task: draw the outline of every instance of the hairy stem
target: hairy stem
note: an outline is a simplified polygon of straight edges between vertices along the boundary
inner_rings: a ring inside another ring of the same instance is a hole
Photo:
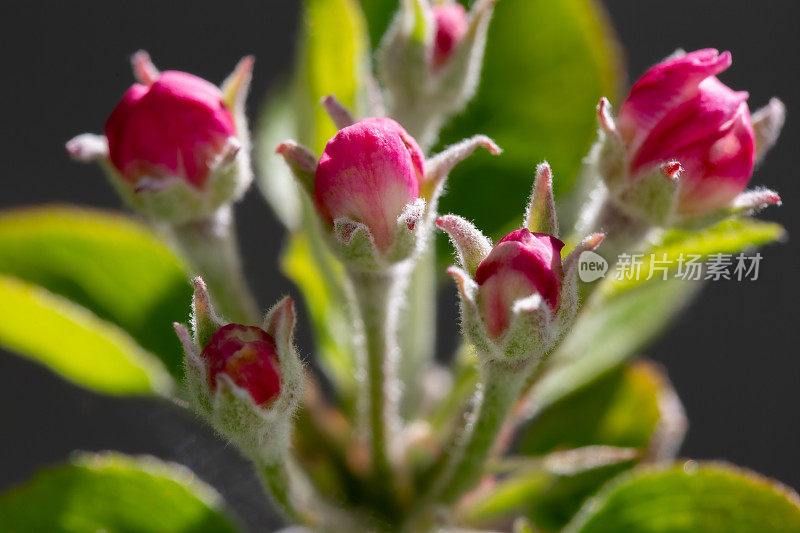
[[[165,230],[188,261],[193,275],[201,275],[208,287],[215,305],[227,320],[249,324],[255,323],[258,319],[258,308],[244,279],[236,237],[235,227],[231,206],[225,206],[209,218],[186,223],[167,226]]]
[[[481,382],[473,400],[475,406],[471,415],[467,416],[464,425],[451,439],[450,445],[445,447],[446,453],[439,464],[435,465],[428,485],[430,489],[419,498],[418,507],[408,522],[409,532],[430,522],[431,511],[439,505],[452,503],[477,483],[483,473],[483,468],[497,436],[498,432],[525,383],[529,368],[527,362],[516,365],[507,365],[495,363],[486,363],[481,370]]]
[[[382,272],[351,271],[350,274],[363,327],[363,348],[366,373],[361,401],[368,428],[375,480],[388,489],[394,486],[389,447],[393,441],[399,421],[397,399],[399,391],[396,374],[396,368],[399,349],[396,342],[396,333],[398,320],[397,311],[399,293],[404,289],[404,281],[408,276],[406,265],[400,265]]]
[[[478,392],[481,396],[477,418],[471,425],[471,431],[465,430],[463,444],[449,458],[444,470],[446,477],[438,498],[442,503],[451,503],[468,490],[480,479],[486,459],[497,436],[498,431],[525,383],[526,369],[490,363],[483,366],[482,373],[481,387]]]

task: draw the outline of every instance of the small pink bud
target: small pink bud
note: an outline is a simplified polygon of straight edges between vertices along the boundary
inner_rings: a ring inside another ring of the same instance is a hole
[[[218,373],[223,373],[230,377],[236,385],[248,391],[256,404],[265,406],[279,395],[281,388],[281,379],[275,341],[273,337],[258,327],[229,324],[217,330],[210,338],[202,354],[208,368],[209,388],[216,391]]]
[[[469,25],[467,13],[464,7],[456,1],[442,5],[436,5],[432,9],[435,27],[434,43],[432,60],[434,69],[438,69],[448,61],[468,30]]]
[[[499,337],[509,327],[514,302],[538,293],[544,302],[554,311],[559,307],[560,299],[561,281],[563,277],[560,252],[565,244],[552,235],[541,233],[533,233],[524,228],[510,233],[496,244],[486,258],[479,264],[474,278],[479,287],[478,296],[488,333],[493,338]]]
[[[145,79],[152,81],[151,85],[133,84],[109,116],[104,130],[108,141],[110,161],[123,177],[134,185],[142,178],[159,179],[179,176],[198,188],[203,186],[211,170],[220,159],[226,156],[232,141],[238,146],[233,116],[223,103],[223,95],[219,88],[200,78],[184,72],[168,71],[161,73],[138,65],[139,69],[146,74]]]
[[[387,118],[366,118],[340,130],[327,144],[317,166],[314,185],[314,195],[317,207],[322,217],[331,225],[335,219],[342,217],[362,223],[368,227],[379,250],[386,250],[394,241],[398,217],[402,214],[406,205],[412,203],[417,199],[424,176],[425,159],[422,151],[415,140],[394,120]]]
[[[714,49],[693,52],[670,59],[651,68],[633,86],[629,96],[620,109],[618,130],[628,149],[630,173],[633,179],[659,165],[674,161],[683,167],[677,209],[678,214],[699,215],[730,205],[751,178],[754,164],[755,138],[745,92],[735,92],[714,77],[731,65],[731,55],[727,52],[720,54]]]

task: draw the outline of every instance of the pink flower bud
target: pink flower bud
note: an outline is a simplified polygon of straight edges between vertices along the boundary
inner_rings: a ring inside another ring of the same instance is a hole
[[[230,377],[236,385],[248,391],[256,404],[265,406],[279,395],[281,388],[281,379],[275,341],[273,337],[258,327],[229,324],[220,328],[211,336],[207,345],[201,354],[207,365],[210,390],[216,390],[218,374],[223,373]]]
[[[628,147],[630,172],[633,179],[667,161],[678,161],[683,167],[677,210],[682,215],[698,215],[729,205],[745,187],[753,172],[755,143],[746,92],[736,92],[723,84],[714,76],[731,66],[731,55],[727,52],[720,54],[714,49],[697,51],[667,60],[651,68],[633,85],[630,95],[621,107],[618,122],[620,135]]]
[[[124,178],[135,185],[143,176],[153,179],[181,177],[197,188],[203,187],[211,169],[228,148],[230,141],[236,134],[232,114],[223,103],[223,95],[219,88],[204,80],[184,72],[167,71],[160,74],[151,85],[133,84],[112,112],[105,125],[105,132],[108,142],[110,161]]]
[[[316,169],[314,187],[314,197],[321,216],[330,224],[340,216],[365,224],[369,229],[378,249],[385,250],[394,242],[398,218],[407,204],[413,203],[418,196],[424,173],[425,158],[416,141],[394,120],[387,118],[367,118],[340,130],[327,144]]]
[[[442,5],[432,7],[435,27],[435,32],[433,54],[433,69],[439,68],[447,62],[469,28],[467,13],[464,7],[456,1]]]
[[[565,244],[552,235],[541,233],[533,233],[524,228],[510,233],[496,244],[486,258],[479,264],[475,276],[479,289],[478,296],[488,333],[492,337],[497,338],[507,329],[510,323],[514,302],[538,293],[544,302],[554,311],[559,307],[560,299],[561,281],[563,277],[560,252]]]

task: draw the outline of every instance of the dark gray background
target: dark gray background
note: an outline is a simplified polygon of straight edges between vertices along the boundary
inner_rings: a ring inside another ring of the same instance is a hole
[[[100,132],[106,116],[131,81],[127,58],[138,48],[148,49],[159,66],[189,71],[214,81],[222,81],[240,56],[252,52],[257,58],[250,114],[273,81],[288,69],[293,59],[297,9],[295,1],[245,2],[229,0],[221,3],[142,1],[134,3],[90,2],[5,2],[2,15],[2,123],[0,201],[2,207],[55,201],[114,207],[119,203],[97,168],[70,163],[62,144],[77,132]],[[799,398],[798,249],[795,242],[765,248],[760,280],[753,283],[722,282],[709,284],[702,297],[647,354],[665,364],[688,413],[691,427],[681,453],[686,456],[729,460],[800,487],[800,434],[797,407]],[[42,368],[0,352],[0,488],[24,481],[40,466],[63,460],[73,449],[114,449],[137,453],[145,452],[185,463],[220,489],[254,531],[270,530],[272,513],[259,498],[257,484],[243,461],[185,413],[147,401],[107,399],[69,385]],[[779,190],[787,205],[767,211],[763,217],[786,224],[791,234],[799,231],[796,149],[800,140],[797,23],[800,19],[800,3],[791,0],[756,3],[747,0],[647,2],[610,0],[606,3],[627,52],[632,77],[679,46],[689,50],[704,47],[732,50],[735,63],[722,79],[734,88],[750,90],[752,108],[760,107],[777,94],[789,107],[789,119],[780,142],[753,181]],[[266,306],[291,289],[275,270],[275,255],[282,238],[278,223],[253,190],[238,210],[240,232],[248,237],[246,267],[260,301]],[[440,345],[452,346],[456,339],[454,298],[450,290],[442,296]]]

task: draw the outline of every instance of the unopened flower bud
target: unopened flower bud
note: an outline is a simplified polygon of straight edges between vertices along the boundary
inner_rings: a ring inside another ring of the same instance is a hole
[[[468,13],[461,4],[453,0],[444,0],[432,5],[431,0],[403,0],[376,53],[377,75],[382,87],[387,113],[401,122],[426,149],[435,143],[439,131],[447,118],[461,111],[474,95],[478,85],[485,47],[489,21],[496,0],[476,0]]]
[[[706,49],[687,53],[680,51],[650,69],[634,84],[615,121],[611,114],[609,101],[601,99],[598,109],[600,139],[590,158],[609,191],[614,204],[636,219],[657,226],[677,224],[702,227],[729,216],[771,204],[752,205],[753,197],[747,197],[743,208],[742,193],[752,175],[757,156],[763,155],[775,141],[783,121],[783,106],[774,98],[768,109],[757,113],[760,135],[755,130],[747,103],[748,93],[733,91],[715,77],[731,65],[731,53]],[[763,198],[778,198],[770,191],[771,195]]]
[[[483,147],[495,154],[500,154],[500,148],[486,136],[478,135],[464,140],[427,159],[417,142],[403,127],[390,118],[367,118],[354,122],[351,114],[332,95],[323,99],[323,105],[339,128],[338,133],[328,142],[318,163],[311,151],[291,140],[284,141],[275,150],[282,156],[302,188],[316,204],[318,214],[328,228],[328,242],[349,268],[360,271],[382,271],[414,257],[423,250],[432,231],[439,199],[450,171],[459,162],[470,156],[476,148]]]
[[[620,133],[630,150],[629,166],[632,179],[637,179],[637,175],[670,160],[679,161],[683,168],[676,209],[679,215],[700,215],[729,205],[746,186],[753,173],[755,141],[746,92],[733,91],[714,76],[731,66],[730,53],[718,54],[716,50],[701,50],[655,65],[637,81],[620,110],[619,123]]]
[[[204,282],[199,278],[195,278],[192,308],[192,335],[184,324],[173,324],[184,349],[185,393],[188,402],[220,433],[235,443],[245,452],[278,461],[283,460],[288,444],[292,420],[304,387],[303,369],[293,343],[295,317],[293,301],[287,297],[274,306],[267,314],[260,328],[232,323],[226,324],[213,308]]]
[[[420,185],[424,178],[425,157],[415,140],[395,121],[387,118],[367,118],[342,129],[328,142],[317,166],[314,185],[314,197],[321,217],[332,225],[336,219],[345,218],[366,225],[370,232],[378,249],[384,252],[394,242],[398,217],[402,214],[405,206],[414,202],[419,195]]]
[[[223,205],[232,202],[242,194],[251,180],[249,168],[249,141],[243,106],[251,75],[253,59],[246,56],[220,88],[189,73],[174,71],[159,72],[145,52],[139,51],[133,58],[133,69],[138,81],[129,88],[107,119],[103,136],[81,135],[67,143],[67,151],[78,161],[98,160],[103,162],[112,182],[128,203],[136,210],[157,219],[181,222],[206,218]]]
[[[478,266],[475,277],[478,287],[478,301],[481,308],[489,335],[495,338],[499,337],[509,327],[514,302],[538,293],[551,310],[555,311],[559,306],[562,271],[560,251],[565,244],[552,235],[531,232],[524,228],[512,232],[499,241],[484,260]]]
[[[603,234],[590,234],[572,250],[562,264],[561,253],[564,243],[554,235],[558,230],[552,187],[552,175],[548,163],[538,165],[532,196],[526,211],[524,227],[509,234],[492,247],[490,241],[468,221],[454,215],[444,215],[437,220],[437,225],[448,233],[457,251],[461,267],[451,267],[447,272],[456,280],[461,302],[463,331],[484,360],[503,362],[529,362],[542,360],[571,325],[579,307],[578,286],[578,259],[583,252],[597,247],[604,238]]]
[[[201,355],[207,364],[209,385],[210,390],[216,390],[218,374],[224,373],[238,386],[248,391],[257,405],[267,405],[279,395],[281,382],[278,357],[274,338],[258,327],[229,324],[214,332]]]
[[[110,160],[122,177],[135,185],[144,178],[155,180],[179,178],[198,188],[203,187],[210,172],[232,142],[238,145],[233,117],[223,102],[223,95],[219,88],[200,78],[184,72],[168,71],[160,74],[153,85],[133,84],[106,121],[105,132],[108,142]]]
[[[464,7],[456,2],[433,6],[432,11],[434,22],[434,34],[432,60],[434,69],[439,68],[447,62],[468,31],[469,25],[468,16]]]

